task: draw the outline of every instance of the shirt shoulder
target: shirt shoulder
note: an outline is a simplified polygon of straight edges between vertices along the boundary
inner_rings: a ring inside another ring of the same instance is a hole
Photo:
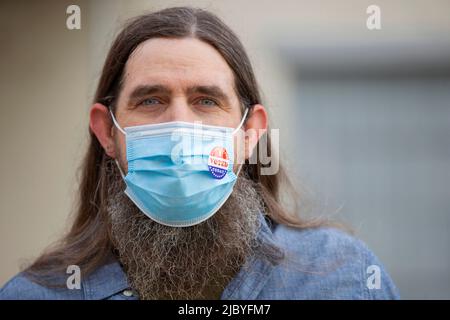
[[[58,287],[49,287],[43,286],[31,280],[23,273],[19,273],[7,282],[0,290],[0,300],[54,300],[83,299],[83,296],[81,290],[70,290],[66,288]]]
[[[278,265],[274,269],[269,280],[261,294],[262,298],[267,297],[283,299],[399,299],[398,291],[383,265],[365,243],[343,231],[333,228],[321,228],[301,229],[278,225],[273,232],[274,238],[285,254],[284,260]]]
[[[132,295],[125,275],[118,262],[112,263],[103,265],[99,267],[85,278],[81,277],[80,286],[71,288],[66,284],[66,280],[70,278],[70,274],[64,274],[58,277],[59,287],[54,287],[44,286],[33,281],[22,272],[16,275],[3,286],[0,290],[0,300],[98,300],[102,299],[119,300],[133,300],[138,297]]]

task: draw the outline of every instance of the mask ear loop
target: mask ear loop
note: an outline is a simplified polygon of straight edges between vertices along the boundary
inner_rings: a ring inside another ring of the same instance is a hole
[[[110,115],[111,113],[112,120],[117,129],[125,135],[126,135],[126,133],[121,127],[116,120],[114,115],[112,111],[110,110],[112,109],[109,109]]]
[[[123,133],[126,137],[126,132],[122,129],[116,120],[114,115],[110,108],[109,107],[109,111],[112,118],[113,123],[119,131]],[[116,159],[114,159],[115,162],[123,179],[125,179],[125,175],[119,164],[118,160]]]
[[[244,114],[241,121],[238,126],[234,131],[233,129],[232,135],[236,134],[241,128],[243,125],[247,117],[249,109],[249,107],[246,107]],[[237,170],[236,177],[238,177],[240,173],[243,166],[243,164],[240,164]]]
[[[125,175],[121,168],[117,159],[114,159],[115,162],[119,170],[120,174],[123,179],[125,179]]]
[[[247,108],[245,109],[243,117],[242,117],[241,121],[238,126],[234,131],[233,129],[232,135],[233,135],[238,132],[243,125],[245,121],[248,114],[249,107],[245,107]]]

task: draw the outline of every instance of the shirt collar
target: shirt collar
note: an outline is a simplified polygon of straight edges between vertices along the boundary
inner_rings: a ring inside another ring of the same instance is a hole
[[[270,275],[276,263],[255,255],[249,257],[244,265],[235,277],[230,282],[221,295],[221,299],[255,299],[264,286]],[[107,298],[130,288],[126,275],[117,260],[100,267],[90,275],[87,279],[83,281],[83,288],[86,299],[93,300],[99,300]],[[275,241],[272,231],[265,218],[265,214],[259,213],[260,227],[257,238],[260,243],[274,247],[278,247]]]
[[[122,292],[130,287],[125,273],[120,265],[117,261],[112,262],[112,263],[104,265],[100,267],[89,276],[83,283],[83,288],[86,299],[91,300],[98,300],[105,299],[118,293]]]

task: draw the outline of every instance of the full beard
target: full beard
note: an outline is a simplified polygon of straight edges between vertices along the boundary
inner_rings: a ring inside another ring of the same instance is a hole
[[[129,284],[138,294],[140,299],[217,299],[231,280],[245,263],[247,257],[256,253],[259,247],[257,236],[260,225],[259,215],[263,207],[261,198],[252,181],[243,174],[239,176],[231,195],[222,207],[209,219],[195,226],[179,228],[165,226],[153,221],[140,211],[124,193],[124,183],[117,173],[116,178],[109,186],[107,208],[111,221],[111,235],[116,254],[128,278]]]

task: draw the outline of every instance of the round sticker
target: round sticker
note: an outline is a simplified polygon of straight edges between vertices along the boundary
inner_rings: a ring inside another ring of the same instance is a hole
[[[226,174],[228,172],[229,158],[227,150],[223,147],[216,146],[212,149],[209,156],[208,161],[208,166],[209,170],[214,178],[218,179],[222,179]]]

